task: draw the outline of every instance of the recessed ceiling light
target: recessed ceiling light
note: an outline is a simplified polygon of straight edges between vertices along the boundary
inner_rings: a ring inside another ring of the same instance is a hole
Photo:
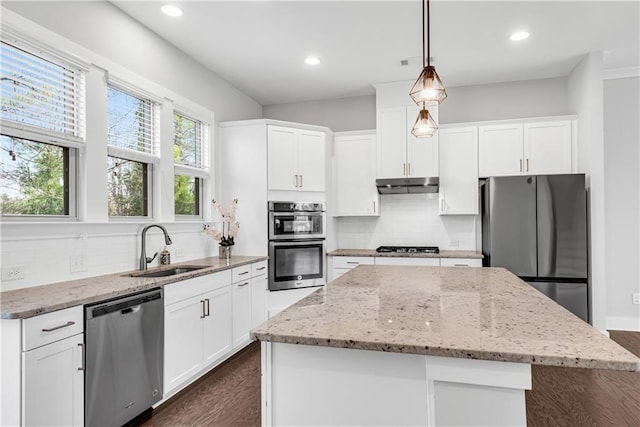
[[[529,32],[523,31],[514,33],[510,36],[510,40],[515,41],[520,41],[525,39],[529,37]]]
[[[172,5],[164,5],[161,7],[161,11],[165,14],[169,16],[176,17],[182,16],[183,12],[179,7]]]
[[[320,63],[320,59],[316,57],[308,57],[305,59],[305,63],[308,65],[317,65]]]

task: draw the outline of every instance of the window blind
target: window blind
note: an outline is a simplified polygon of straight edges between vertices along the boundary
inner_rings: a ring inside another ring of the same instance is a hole
[[[64,61],[54,62],[2,41],[0,50],[1,78],[1,115],[3,126],[21,131],[43,133],[66,138],[78,143],[84,141],[85,125],[84,99],[85,79],[84,71],[72,66],[66,66]]]
[[[107,142],[109,146],[155,155],[159,155],[159,107],[155,102],[129,93],[109,84],[107,88],[107,121],[108,129]]]

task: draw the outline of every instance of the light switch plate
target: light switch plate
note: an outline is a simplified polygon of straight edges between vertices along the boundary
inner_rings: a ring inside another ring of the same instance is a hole
[[[2,281],[8,281],[24,279],[25,271],[25,266],[7,266],[2,268],[1,275]]]
[[[87,271],[86,264],[85,256],[83,255],[70,255],[70,273],[74,273]]]
[[[635,305],[640,305],[640,293],[633,293],[632,296],[632,303]]]

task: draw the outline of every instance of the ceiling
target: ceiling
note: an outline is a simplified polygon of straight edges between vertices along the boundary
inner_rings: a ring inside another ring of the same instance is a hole
[[[416,0],[376,1],[173,1],[185,11],[182,17],[172,18],[161,13],[160,6],[168,2],[148,1],[113,1],[117,7],[219,75],[263,105],[346,97],[373,94],[375,83],[416,79],[421,69],[421,2]],[[603,51],[606,70],[640,66],[640,1],[588,1],[473,1],[433,0],[431,4],[431,54],[446,87],[567,76],[585,53]],[[528,39],[517,43],[509,40],[510,33],[524,29],[532,34]],[[304,58],[316,54],[322,63],[314,67],[304,64]],[[409,66],[400,66],[402,59],[409,59]]]

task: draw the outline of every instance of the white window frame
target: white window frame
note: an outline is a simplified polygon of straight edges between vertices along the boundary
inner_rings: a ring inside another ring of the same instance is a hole
[[[146,216],[114,216],[107,214],[109,221],[129,221],[152,220],[154,217],[154,200],[153,196],[154,182],[153,178],[154,172],[154,167],[158,167],[160,160],[160,111],[162,103],[160,98],[138,88],[117,77],[109,76],[105,86],[105,90],[110,86],[117,90],[129,95],[151,103],[152,125],[151,129],[152,133],[152,148],[150,153],[126,148],[109,145],[107,134],[107,156],[114,157],[146,164],[147,185],[146,192],[147,197]],[[107,206],[104,207],[108,210]]]
[[[81,156],[81,151],[85,149],[86,133],[86,80],[89,67],[86,63],[41,43],[26,35],[12,25],[3,22],[2,41],[35,57],[58,65],[72,71],[77,81],[77,90],[74,105],[77,110],[75,124],[76,130],[75,134],[66,134],[52,131],[34,126],[21,124],[10,120],[0,119],[1,133],[6,136],[18,138],[68,149],[68,171],[67,175],[68,211],[65,215],[24,215],[2,214],[2,220],[11,222],[28,221],[78,221],[78,216],[80,199],[79,194],[79,160]]]
[[[200,119],[199,115],[188,109],[177,104],[174,108],[172,116],[172,128],[173,126],[173,116],[176,114],[198,123],[201,128],[200,154],[201,158],[201,167],[197,167],[174,163],[174,180],[176,175],[188,176],[199,179],[198,187],[199,197],[199,215],[189,215],[175,214],[175,219],[179,221],[201,221],[205,216],[205,199],[209,194],[204,190],[209,183],[210,175],[210,158],[209,151],[211,144],[211,125],[208,121]],[[175,138],[172,142],[172,148],[175,143]]]

